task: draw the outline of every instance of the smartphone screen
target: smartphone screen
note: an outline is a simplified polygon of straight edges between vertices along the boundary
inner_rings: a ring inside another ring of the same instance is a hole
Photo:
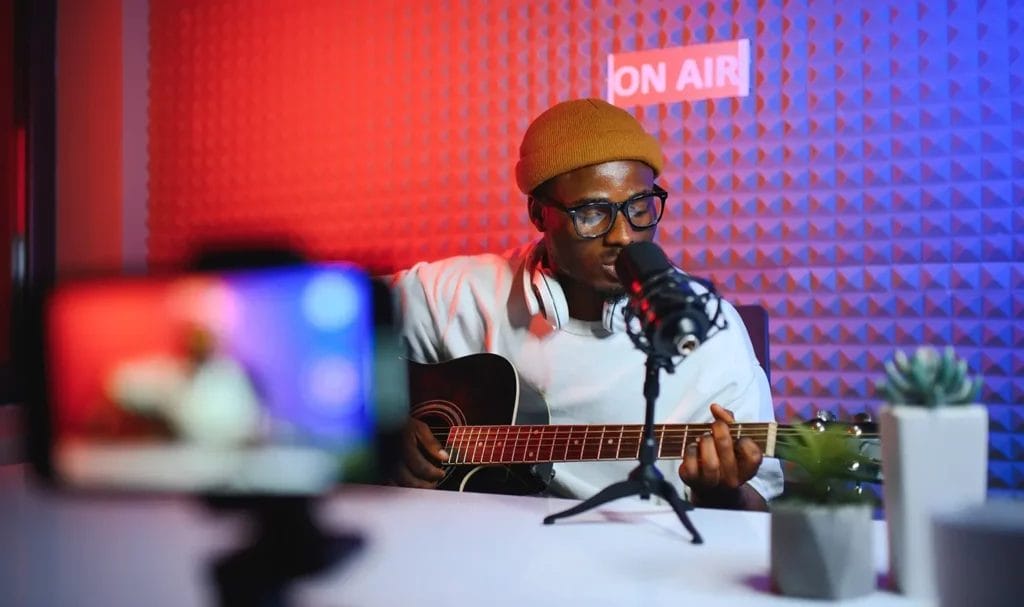
[[[371,480],[379,466],[377,444],[381,423],[396,425],[406,379],[389,326],[374,316],[374,291],[364,271],[348,265],[308,265],[151,278],[106,278],[63,284],[48,298],[44,313],[44,350],[47,398],[50,409],[50,464],[59,481],[76,487],[239,494],[317,494],[339,483]]]

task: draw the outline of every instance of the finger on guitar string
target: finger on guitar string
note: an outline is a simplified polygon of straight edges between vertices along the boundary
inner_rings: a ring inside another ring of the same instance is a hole
[[[735,442],[736,459],[740,482],[741,484],[753,478],[760,466],[763,460],[763,453],[760,448],[753,440],[748,437],[744,437]]]
[[[739,479],[740,474],[737,465],[737,460],[733,441],[728,423],[718,418],[712,425],[712,437],[715,451],[719,464],[719,475],[718,484],[730,489],[738,487],[741,483]]]
[[[721,477],[721,464],[713,435],[709,433],[701,436],[698,442],[699,472],[699,485],[706,487],[714,487],[718,485]]]
[[[422,448],[429,455],[439,462],[443,462],[449,460],[449,455],[444,449],[431,430],[424,422],[417,420],[411,420],[416,422],[413,426],[418,441]]]
[[[402,440],[402,459],[397,474],[397,481],[404,486],[425,488],[434,486],[445,476],[445,472],[441,467],[442,462],[447,460],[447,455],[431,434],[429,429],[422,421],[415,419],[410,419],[403,433]]]
[[[688,485],[692,486],[699,481],[699,461],[697,442],[692,442],[685,446],[683,460],[679,467],[679,473],[681,480]]]

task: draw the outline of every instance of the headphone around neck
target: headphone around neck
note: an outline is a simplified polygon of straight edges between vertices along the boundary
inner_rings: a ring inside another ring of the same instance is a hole
[[[566,326],[570,318],[568,303],[563,290],[555,274],[548,266],[543,241],[537,241],[528,255],[522,273],[522,286],[528,312],[533,316],[542,315],[554,330],[559,330]],[[610,332],[624,331],[625,323],[622,311],[627,299],[622,297],[614,300],[606,300],[601,320],[604,328]]]

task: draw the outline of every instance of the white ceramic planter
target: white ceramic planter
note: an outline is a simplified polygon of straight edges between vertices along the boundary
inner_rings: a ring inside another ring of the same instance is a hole
[[[910,596],[931,597],[937,593],[933,566],[932,520],[935,515],[985,501],[987,484],[988,416],[984,405],[971,405],[929,409],[915,406],[886,406],[881,409],[879,418],[882,444],[883,489],[888,530],[890,562],[890,579],[894,588]]]
[[[843,599],[861,596],[874,591],[876,587],[871,510],[869,505],[853,505],[825,506],[781,503],[772,505],[770,549],[771,574],[773,585],[783,594],[790,596],[823,599]]]

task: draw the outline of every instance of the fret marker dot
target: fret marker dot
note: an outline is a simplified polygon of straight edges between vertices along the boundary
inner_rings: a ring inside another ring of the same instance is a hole
[[[612,439],[608,439],[607,442],[607,444],[613,444],[613,440]]]
[[[580,443],[579,439],[575,439],[574,442],[574,444],[578,445]]]
[[[483,445],[483,442],[482,441],[478,441],[478,447]]]
[[[529,452],[528,454],[531,458],[534,455],[533,452]]]

